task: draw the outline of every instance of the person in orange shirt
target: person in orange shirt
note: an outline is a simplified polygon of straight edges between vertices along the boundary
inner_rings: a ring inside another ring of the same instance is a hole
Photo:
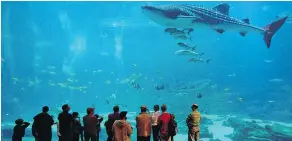
[[[137,141],[150,141],[151,129],[151,117],[147,112],[147,107],[143,105],[143,106],[139,107],[141,108],[141,112],[136,118],[137,137]]]

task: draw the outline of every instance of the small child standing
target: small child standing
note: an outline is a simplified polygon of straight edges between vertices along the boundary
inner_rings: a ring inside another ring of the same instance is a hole
[[[24,120],[22,119],[17,119],[15,122],[16,126],[15,124],[13,131],[12,141],[22,141],[22,137],[24,137],[25,133],[25,129],[31,124],[28,122],[24,122]]]
[[[83,141],[83,131],[82,126],[80,122],[79,113],[77,112],[73,112],[72,114],[74,119],[73,122],[72,126],[73,132],[73,141],[79,141],[81,135],[81,141]]]
[[[93,115],[98,119],[98,122],[96,126],[97,132],[97,141],[99,141],[99,136],[101,129],[101,127],[100,127],[102,120],[103,122],[103,118],[101,115],[101,117],[97,114]]]

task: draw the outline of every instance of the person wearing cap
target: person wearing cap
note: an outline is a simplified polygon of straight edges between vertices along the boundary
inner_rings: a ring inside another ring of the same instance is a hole
[[[63,112],[62,112],[58,115],[59,133],[60,136],[59,137],[60,141],[71,141],[73,137],[72,124],[74,119],[72,114],[70,112],[69,114],[70,108],[71,107],[67,104],[64,104],[62,107]]]
[[[15,122],[16,125],[14,126],[13,131],[12,141],[22,141],[22,137],[24,137],[25,133],[25,129],[31,124],[28,122],[24,122],[24,120],[22,119],[17,119]]]
[[[157,124],[158,120],[159,115],[160,117],[159,105],[154,105],[154,111],[151,115],[152,120],[151,122],[152,126],[153,140],[154,141],[159,141],[159,135],[158,137],[159,133],[159,128]]]
[[[32,133],[36,140],[39,141],[51,141],[52,139],[52,127],[51,127],[54,123],[53,117],[52,116],[48,114],[49,108],[48,106],[44,106],[42,109],[42,113],[41,113],[37,115],[33,118],[34,120],[32,127]]]
[[[193,104],[191,107],[192,111],[188,116],[186,120],[186,123],[188,127],[188,141],[199,141],[199,135],[200,127],[199,129],[200,119],[200,114],[197,109],[198,109],[198,105],[197,104]]]
[[[122,111],[120,114],[120,120],[116,120],[113,125],[112,129],[113,133],[113,141],[130,141],[130,136],[133,132],[133,128],[131,127],[130,123],[126,121],[127,117],[126,118],[127,113],[126,111]]]
[[[85,141],[90,141],[88,140],[95,141],[97,140],[97,132],[96,125],[98,124],[98,120],[94,115],[94,110],[96,109],[92,108],[87,108],[87,115],[83,117],[84,129],[84,135]]]
[[[141,112],[136,118],[137,137],[137,141],[150,141],[151,129],[151,117],[147,112],[147,107],[144,105],[139,108],[141,108]]]
[[[112,127],[115,121],[120,119],[119,106],[114,106],[113,109],[114,113],[112,113],[108,115],[108,119],[105,123],[104,126],[106,127],[106,131],[108,136],[107,141],[112,141],[113,139]]]
[[[170,141],[171,139],[169,134],[168,133],[168,128],[169,128],[168,126],[171,119],[171,115],[166,111],[167,109],[166,105],[164,103],[161,107],[162,114],[158,117],[158,121],[157,125],[158,125],[160,130],[159,131],[160,137],[160,141]]]

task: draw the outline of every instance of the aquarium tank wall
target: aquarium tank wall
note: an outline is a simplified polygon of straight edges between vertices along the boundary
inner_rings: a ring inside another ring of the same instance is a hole
[[[101,125],[100,140],[105,141],[107,137],[104,124],[115,105],[119,105],[121,111],[128,111],[127,120],[134,129],[131,140],[137,140],[136,117],[140,112],[140,106],[146,105],[152,113],[154,105],[166,104],[168,112],[174,114],[178,125],[178,132],[174,137],[174,141],[188,141],[188,128],[186,124],[186,118],[191,113],[193,104],[198,104],[201,116],[200,127],[200,140],[209,141],[292,141],[292,135],[292,63],[291,20],[292,2],[253,1],[245,2],[226,1],[222,3],[218,1],[211,2],[195,1],[178,2],[174,1],[164,2],[147,1],[127,2],[118,1],[64,2],[7,2],[1,2],[1,136],[1,140],[6,141],[11,140],[15,120],[20,118],[31,124],[26,130],[23,140],[28,141],[34,140],[31,129],[33,117],[42,112],[42,106],[49,106],[49,113],[57,123],[57,118],[63,104],[69,104],[71,108],[70,113],[79,112],[81,120],[86,114],[86,108],[91,107],[95,108],[95,113],[105,118]],[[52,127],[53,141],[58,140],[57,133],[57,127],[54,123]]]

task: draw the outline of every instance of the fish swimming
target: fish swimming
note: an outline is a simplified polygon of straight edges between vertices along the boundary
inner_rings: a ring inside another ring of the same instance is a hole
[[[193,29],[189,28],[181,30],[179,30],[175,28],[167,28],[163,31],[168,33],[176,39],[181,40],[185,40],[189,39],[192,40],[192,38],[190,34],[191,31],[193,31]],[[187,31],[187,36],[185,32],[185,31]]]
[[[190,37],[190,38],[185,35],[173,35],[174,38],[178,40],[185,40],[190,39],[188,40],[192,41],[192,37]]]
[[[195,51],[195,46],[191,46],[182,42],[176,43],[179,44],[177,45],[184,48],[188,50]]]
[[[210,28],[222,34],[226,31],[234,31],[239,32],[241,36],[245,36],[248,32],[256,32],[261,34],[264,36],[264,40],[267,48],[270,48],[273,35],[278,31],[287,20],[288,16],[279,19],[269,24],[263,28],[258,27],[251,25],[249,19],[244,19],[240,20],[229,16],[229,5],[226,3],[221,3],[211,9],[192,5],[167,5],[153,6],[147,5],[141,7],[143,13],[151,20],[159,24],[168,28],[192,28],[196,29],[203,28]]]
[[[189,50],[179,50],[175,52],[175,55],[188,55],[195,56],[199,55],[200,56],[204,54],[205,53],[197,53],[193,51]]]
[[[171,35],[185,35],[186,32],[188,35],[190,35],[190,33],[194,30],[192,28],[188,28],[181,30],[179,30],[175,28],[167,28],[163,31],[166,32],[167,32]]]
[[[203,60],[205,59],[197,58],[192,58],[188,60],[190,61],[188,62],[204,62],[209,63],[211,59]]]

